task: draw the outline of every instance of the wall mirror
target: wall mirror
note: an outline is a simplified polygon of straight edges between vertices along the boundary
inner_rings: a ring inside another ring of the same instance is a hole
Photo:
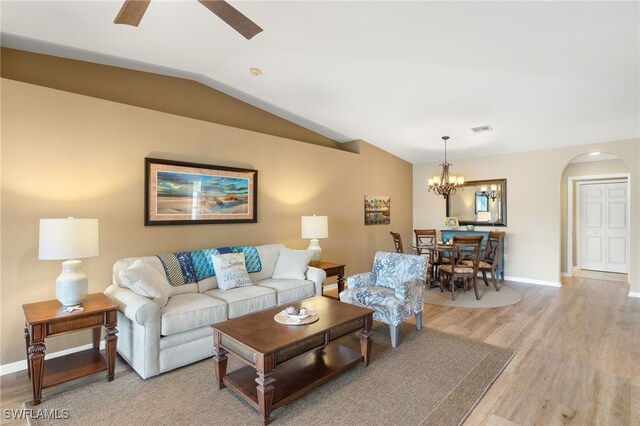
[[[459,218],[459,225],[492,226],[506,226],[506,216],[507,212],[506,199],[506,179],[495,179],[491,180],[467,181],[457,189],[456,193],[447,197],[446,217],[454,216]]]

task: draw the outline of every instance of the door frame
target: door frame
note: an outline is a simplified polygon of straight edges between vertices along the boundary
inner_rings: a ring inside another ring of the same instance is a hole
[[[614,174],[571,176],[567,178],[567,251],[566,255],[567,263],[567,274],[571,276],[573,268],[573,222],[574,211],[573,204],[573,185],[575,181],[577,188],[584,184],[603,183],[616,183],[627,182],[627,218],[630,218],[631,188],[631,178],[630,173],[614,173]],[[576,240],[578,243],[580,236],[580,216],[576,214]],[[576,189],[576,212],[579,213],[580,191]],[[630,253],[630,222],[627,232],[627,253]],[[580,249],[576,254],[576,263],[580,266]],[[627,282],[630,283],[630,275],[627,271]]]

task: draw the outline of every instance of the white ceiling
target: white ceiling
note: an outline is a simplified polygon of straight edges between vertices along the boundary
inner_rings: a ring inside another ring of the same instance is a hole
[[[342,142],[360,138],[415,164],[443,159],[442,135],[451,135],[447,150],[451,159],[548,148],[640,137],[640,2],[547,2],[313,1],[229,1],[265,30],[248,42],[195,0],[174,1],[152,0],[139,28],[112,24],[123,1],[1,1],[1,28],[4,46],[195,79]],[[469,128],[489,124],[494,132],[474,134]],[[255,78],[248,69],[258,66],[264,74]]]

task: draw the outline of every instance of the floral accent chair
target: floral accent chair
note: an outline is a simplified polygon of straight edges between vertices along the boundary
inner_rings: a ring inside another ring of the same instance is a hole
[[[399,330],[399,325],[410,317],[415,316],[417,329],[422,330],[422,312],[424,304],[423,287],[427,261],[424,256],[383,252],[376,252],[372,272],[354,275],[347,278],[347,289],[339,294],[339,298],[343,302],[365,307],[374,310],[373,319],[388,324],[390,328],[392,348],[397,346]]]

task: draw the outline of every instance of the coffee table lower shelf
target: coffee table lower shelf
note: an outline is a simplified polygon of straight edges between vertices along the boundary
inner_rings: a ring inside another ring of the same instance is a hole
[[[275,378],[272,408],[275,409],[297,398],[359,363],[364,361],[362,354],[337,344],[328,345],[308,352],[277,366],[272,377]],[[256,370],[251,365],[232,372],[223,377],[223,383],[234,391],[260,412],[256,387]]]

